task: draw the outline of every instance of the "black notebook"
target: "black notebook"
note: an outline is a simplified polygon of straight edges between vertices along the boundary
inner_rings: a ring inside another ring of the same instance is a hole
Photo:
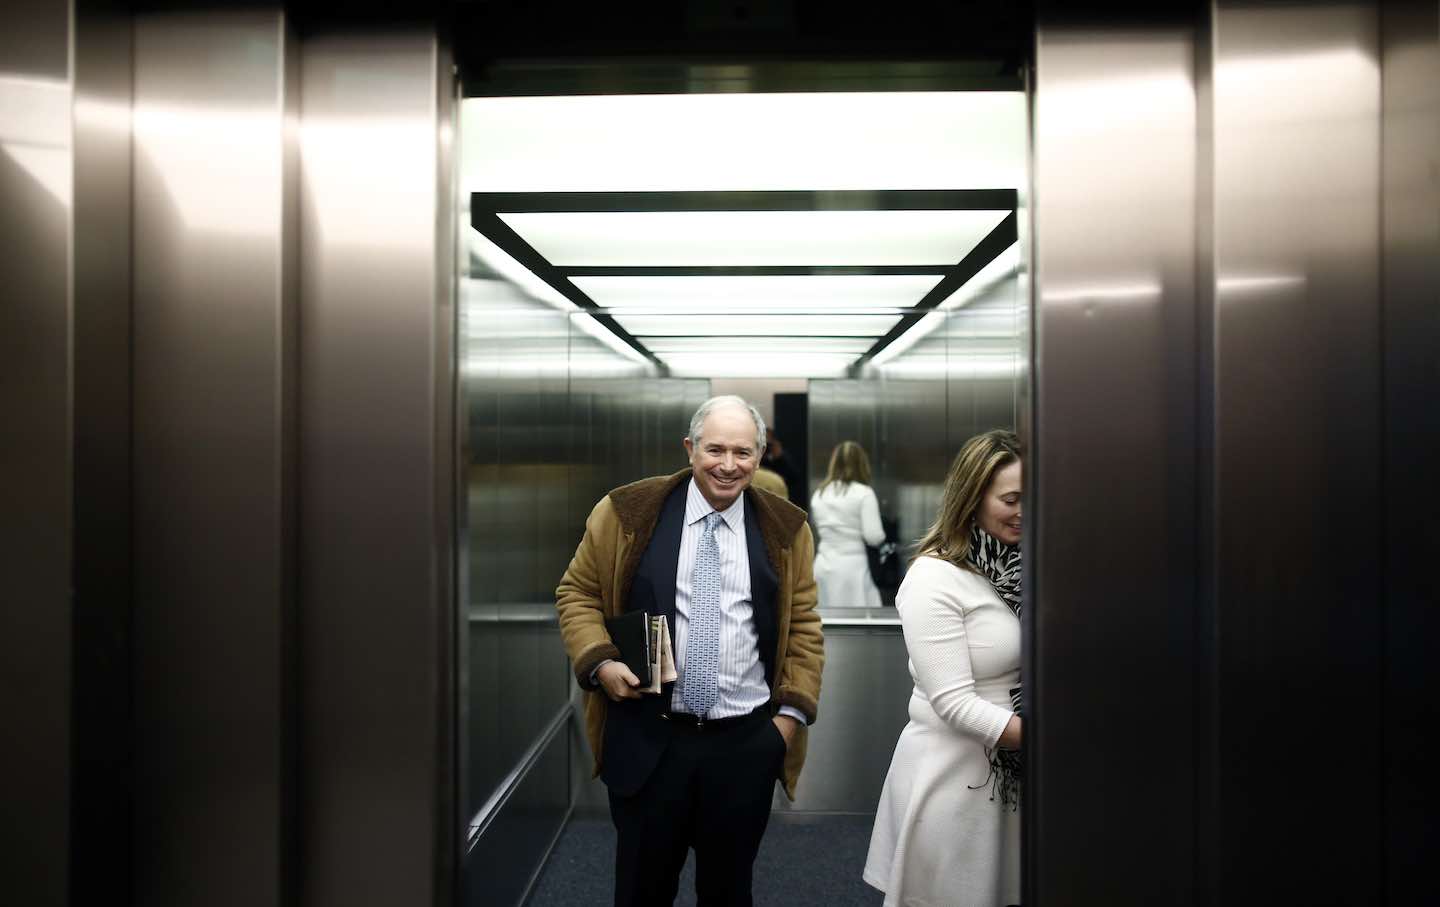
[[[650,621],[646,611],[631,611],[605,620],[606,628],[614,645],[619,649],[621,662],[629,668],[640,681],[642,687],[651,686],[651,676]]]
[[[612,641],[620,651],[620,661],[628,667],[640,681],[638,688],[643,693],[660,694],[664,683],[669,683],[678,679],[671,646],[667,619],[662,615],[653,617],[646,612],[628,612],[617,617],[606,619],[606,626]]]

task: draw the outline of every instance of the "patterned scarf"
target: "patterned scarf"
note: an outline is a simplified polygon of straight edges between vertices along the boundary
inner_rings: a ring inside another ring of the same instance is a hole
[[[996,592],[1019,619],[1022,607],[1021,582],[1021,554],[1019,546],[1006,545],[986,532],[977,523],[972,525],[968,561],[990,581]],[[987,751],[990,761],[990,773],[986,780],[991,786],[991,800],[998,791],[1002,804],[1013,809],[1018,808],[1023,765],[1021,752],[997,748]],[[1022,684],[1017,684],[1010,692],[1012,709],[1016,715],[1022,715]]]

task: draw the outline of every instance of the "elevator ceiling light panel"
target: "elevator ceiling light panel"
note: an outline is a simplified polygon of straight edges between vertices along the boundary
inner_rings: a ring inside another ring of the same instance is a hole
[[[657,347],[650,339],[662,337],[771,336],[789,338],[802,344],[812,336],[850,337],[866,338],[871,341],[884,334],[900,320],[900,314],[874,315],[841,314],[807,315],[744,314],[722,315],[686,315],[642,313],[616,316],[616,320],[653,350]],[[582,320],[594,321],[587,315],[578,317]]]
[[[562,267],[883,266],[951,265],[962,259],[1011,212],[1007,210],[844,210],[587,212],[499,214],[500,219],[553,265]]]
[[[844,346],[856,366],[928,322],[922,316],[938,307],[954,307],[1014,273],[1017,194],[1002,190],[926,190],[922,191],[838,192],[477,193],[471,196],[472,257],[534,298],[589,314],[585,326],[606,331],[627,349],[674,373],[682,360],[689,375],[703,371],[702,358],[711,353],[727,375],[802,374],[833,374],[834,337],[853,338]],[[731,335],[767,336],[772,362],[760,367],[754,348],[741,368],[722,339]],[[696,340],[684,348],[663,341],[677,336]],[[794,320],[807,313],[824,314],[824,319]]]
[[[683,353],[714,354],[718,358],[729,354],[766,353],[778,358],[793,354],[842,354],[850,356],[851,360],[865,352],[871,344],[871,338],[812,336],[800,338],[780,336],[737,336],[715,335],[706,337],[660,337],[646,338],[646,345],[657,354]]]
[[[932,274],[813,274],[758,276],[730,275],[652,276],[571,276],[569,280],[599,306],[629,311],[651,309],[673,312],[761,312],[766,311],[848,313],[909,307],[935,287],[943,277],[943,268]]]
[[[628,350],[677,375],[834,376],[869,359],[919,324],[927,311],[971,297],[997,257],[1015,245],[1018,192],[1024,177],[1025,104],[1022,94],[1011,92],[824,93],[468,99],[462,111],[463,182],[470,191],[471,223],[484,242],[472,243],[471,254],[532,297],[577,312],[577,323],[607,333]]]
[[[845,376],[856,357],[851,354],[835,354],[792,352],[779,356],[769,352],[728,351],[721,353],[708,351],[700,353],[676,353],[663,356],[670,374],[676,377],[725,378],[763,377],[768,378],[816,378]]]
[[[1026,102],[1021,91],[754,93],[477,98],[462,101],[462,173],[466,192],[559,192],[934,189],[1020,189],[1025,181]]]

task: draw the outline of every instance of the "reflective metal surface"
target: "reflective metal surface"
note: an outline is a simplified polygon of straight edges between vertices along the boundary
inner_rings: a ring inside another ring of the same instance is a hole
[[[1373,903],[1382,866],[1379,847],[1355,848],[1351,842],[1380,840],[1380,817],[1372,799],[1316,798],[1316,791],[1336,784],[1335,759],[1324,747],[1295,745],[1344,714],[1346,776],[1379,777],[1381,714],[1374,707],[1380,687],[1381,610],[1374,579],[1382,570],[1374,502],[1380,500],[1380,74],[1376,9],[1359,3],[1314,3],[1276,10],[1221,3],[1214,20],[1215,438],[1215,563],[1217,615],[1219,879],[1247,879],[1249,897],[1307,902]],[[1258,778],[1253,752],[1288,750],[1284,772]],[[1278,850],[1258,825],[1278,811],[1287,816],[1287,842]],[[1335,683],[1324,698],[1313,695],[1320,682]],[[1338,825],[1347,829],[1345,842],[1326,831]],[[1354,539],[1337,549],[1337,531]]]
[[[571,691],[550,598],[572,550],[560,536],[569,530],[567,491],[569,432],[566,385],[569,324],[565,315],[547,307],[528,308],[512,299],[503,314],[491,311],[507,284],[466,278],[461,284],[460,309],[466,480],[469,674],[467,798],[464,813],[472,817]],[[554,793],[560,808],[568,802],[567,791]]]
[[[291,867],[291,668],[287,646],[295,609],[294,563],[296,203],[291,118],[295,96],[292,39],[278,10],[229,14],[148,14],[136,19],[134,37],[134,182],[133,186],[135,714],[136,727],[135,898],[147,904],[188,904],[200,890],[215,904],[272,904],[287,886]],[[224,816],[226,847],[214,846],[216,816]]]
[[[923,336],[854,379],[812,379],[809,383],[811,489],[824,480],[831,451],[842,440],[858,441],[869,453],[882,514],[896,518],[907,564],[913,545],[933,522],[946,472],[961,443],[981,430],[1016,426],[1022,361],[1027,357],[1019,326],[1027,315],[1017,273],[1012,272],[962,307],[938,311],[920,326]],[[777,793],[773,809],[784,812],[874,812],[897,739],[907,720],[906,704],[913,684],[907,665],[907,654],[893,606],[872,612],[854,602],[820,602],[826,621],[827,666],[821,719],[812,730],[805,772],[794,803]],[[891,622],[889,626],[865,626],[876,619]]]
[[[810,728],[805,767],[793,803],[777,787],[772,809],[786,813],[843,812],[850,813],[873,813],[877,806],[896,743],[908,719],[907,705],[914,685],[907,666],[907,654],[899,625],[860,628],[825,622],[826,666],[819,721]]]
[[[813,493],[825,479],[833,450],[841,441],[851,440],[860,444],[870,458],[877,496],[881,498],[881,514],[892,515],[888,506],[891,502],[882,483],[888,473],[884,459],[886,447],[881,443],[879,397],[882,384],[877,380],[847,379],[811,379],[808,383],[808,406],[809,428],[807,440],[810,484],[809,493]],[[857,606],[855,602],[820,602],[822,608]]]
[[[1440,525],[1433,516],[1440,507],[1440,483],[1433,468],[1440,445],[1440,411],[1434,404],[1435,389],[1440,386],[1440,321],[1434,306],[1440,295],[1440,76],[1440,5],[1408,1],[1382,3],[1382,266],[1383,436],[1382,486],[1385,508],[1381,571],[1384,577],[1382,778],[1385,845],[1382,895],[1388,903],[1423,900],[1432,884],[1430,844],[1440,836],[1431,771],[1424,763],[1425,734],[1437,722],[1435,641],[1440,631],[1434,603],[1440,598],[1433,572],[1434,551],[1440,550]]]
[[[962,305],[932,312],[915,327],[915,336],[864,369],[860,378],[809,380],[811,492],[823,482],[834,446],[847,439],[860,443],[868,452],[883,516],[897,520],[898,536],[908,552],[934,521],[944,479],[954,455],[967,439],[988,429],[1017,427],[1025,350],[1021,325],[1028,317],[1018,269],[1013,266]],[[865,616],[854,602],[820,602],[829,617]]]
[[[72,828],[117,830],[107,841],[84,833],[72,836],[72,902],[98,903],[132,889],[130,833],[133,813],[133,688],[131,523],[132,456],[131,351],[131,99],[133,72],[131,21],[127,10],[104,0],[74,4],[73,46],[74,211],[72,241],[72,309],[74,497],[74,669],[72,692]]]
[[[1017,52],[1029,35],[1030,9],[1009,3],[932,4],[902,0],[885,8],[860,8],[847,15],[830,15],[791,4],[737,5],[698,3],[672,8],[642,21],[548,0],[536,1],[503,13],[483,4],[462,4],[456,9],[459,33],[473,36],[458,49],[467,86],[481,93],[490,87],[510,93],[745,91],[813,91],[822,79],[841,88],[869,88],[876,84],[905,89],[987,89],[1016,87]]]
[[[426,27],[330,29],[306,36],[302,52],[301,344],[301,514],[302,597],[300,706],[305,739],[301,757],[305,867],[299,898],[306,903],[452,903],[462,842],[453,731],[458,620],[454,608],[455,483],[453,258],[455,214],[449,154],[452,74],[447,50]]]
[[[680,466],[677,438],[708,383],[656,377],[571,319],[474,272],[480,294],[454,309],[455,225],[449,52],[429,27],[342,29],[311,21],[302,51],[281,8],[116,17],[108,1],[22,5],[0,14],[0,255],[7,293],[0,308],[5,506],[3,645],[11,736],[6,758],[5,894],[18,903],[456,903],[463,822],[512,779],[471,858],[475,904],[521,897],[572,801],[596,796],[573,732],[541,736],[574,692],[553,625],[552,591],[593,501],[615,484]],[[1035,47],[1034,192],[1035,315],[1023,324],[1025,282],[934,319],[930,335],[850,379],[811,386],[814,462],[845,436],[871,444],[884,505],[913,539],[929,521],[949,456],[974,431],[1019,420],[1029,439],[1027,903],[1415,902],[1430,884],[1427,846],[1435,834],[1425,733],[1433,723],[1435,486],[1440,213],[1440,13],[1431,2],[1282,4],[1209,4],[1185,15],[1042,3]],[[794,812],[872,809],[910,686],[894,628],[831,623],[825,702]],[[811,72],[779,52],[767,65],[632,67],[657,92],[808,87]],[[847,65],[829,88],[909,88],[1015,76],[999,59],[986,72],[957,64]],[[597,63],[499,67],[505,90],[632,90]],[[896,47],[897,31],[943,36],[965,5],[936,17],[884,15],[898,24],[856,48]],[[654,36],[616,19],[586,41],[618,55]],[[722,12],[693,26],[689,47],[729,47]],[[455,737],[460,670],[468,677],[469,759]],[[766,47],[806,47],[800,25],[766,23]],[[515,46],[543,47],[537,7]],[[1033,382],[1015,352],[1034,344]]]
[[[470,827],[471,848],[466,856],[466,905],[522,904],[571,812],[570,778],[579,762],[588,781],[590,759],[587,752],[582,756],[571,751],[573,717],[569,704],[562,705],[479,811],[483,819]]]
[[[686,465],[681,443],[691,413],[709,394],[709,381],[657,377],[650,365],[621,353],[599,338],[589,316],[565,312],[533,298],[473,257],[461,282],[460,305],[468,613],[466,816],[480,823],[480,835],[467,859],[467,898],[474,903],[508,903],[525,894],[579,791],[571,784],[589,784],[589,749],[572,758],[568,731],[545,741],[541,757],[520,774],[515,771],[554,715],[576,692],[555,621],[554,589],[581,538],[590,509],[609,489],[644,476],[670,472]]]
[[[1193,25],[1150,20],[1143,27],[1098,14],[1088,20],[1076,9],[1042,9],[1037,37],[1034,126],[1034,424],[1029,428],[1033,449],[1026,471],[1027,710],[1026,903],[1079,904],[1149,901],[1180,905],[1192,902],[1194,831],[1192,729],[1196,561],[1195,112]],[[1125,838],[1095,833],[1097,816]],[[1143,757],[1120,755],[1133,743]]]
[[[9,425],[0,442],[0,492],[8,519],[0,559],[7,585],[0,613],[0,659],[6,674],[0,705],[11,719],[10,740],[4,759],[6,829],[0,836],[0,864],[8,881],[31,902],[64,903],[68,895],[71,788],[68,758],[73,739],[69,723],[72,626],[70,607],[72,540],[70,330],[69,296],[72,157],[70,55],[71,13],[64,4],[22,3],[0,14],[0,263],[5,279],[0,315],[0,355],[5,377],[0,383],[0,409]]]
[[[1418,575],[1434,533],[1416,518],[1434,485],[1421,461],[1436,450],[1436,429],[1420,387],[1433,387],[1437,20],[1433,7],[1315,2],[1280,6],[1220,3],[1193,20],[1134,20],[1072,6],[1041,11],[1036,63],[1036,266],[1034,458],[1027,478],[1031,704],[1026,901],[1087,903],[1145,897],[1177,904],[1270,900],[1343,903],[1398,902],[1418,878],[1415,746],[1425,640],[1434,639],[1434,621],[1416,609],[1432,584]],[[1095,814],[1117,827],[1146,829],[1127,838],[1120,864],[1114,840],[1092,834]],[[1115,749],[1138,735],[1145,757],[1115,772]],[[1352,788],[1346,778],[1387,779]]]

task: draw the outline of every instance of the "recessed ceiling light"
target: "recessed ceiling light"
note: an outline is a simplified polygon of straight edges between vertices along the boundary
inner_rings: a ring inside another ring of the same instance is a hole
[[[810,210],[802,211],[713,211],[502,213],[498,217],[556,267],[625,266],[808,266],[899,265],[924,266],[957,264],[1011,212],[988,210]]]
[[[570,277],[570,281],[600,306],[630,309],[654,308],[677,313],[692,310],[730,312],[776,309],[795,311],[851,312],[871,308],[902,308],[914,305],[942,280],[940,275],[796,275],[774,276],[696,276],[618,276]]]
[[[628,331],[640,338],[648,346],[652,345],[650,338],[669,336],[691,336],[704,335],[802,337],[814,335],[863,337],[872,339],[886,333],[900,318],[899,314],[867,315],[818,313],[810,315],[778,315],[746,313],[725,315],[709,314],[674,315],[635,314],[617,315],[615,320]]]
[[[465,191],[602,191],[787,190],[1019,188],[1025,185],[1026,102],[1022,92],[832,92],[477,98],[463,100],[461,148]]]

